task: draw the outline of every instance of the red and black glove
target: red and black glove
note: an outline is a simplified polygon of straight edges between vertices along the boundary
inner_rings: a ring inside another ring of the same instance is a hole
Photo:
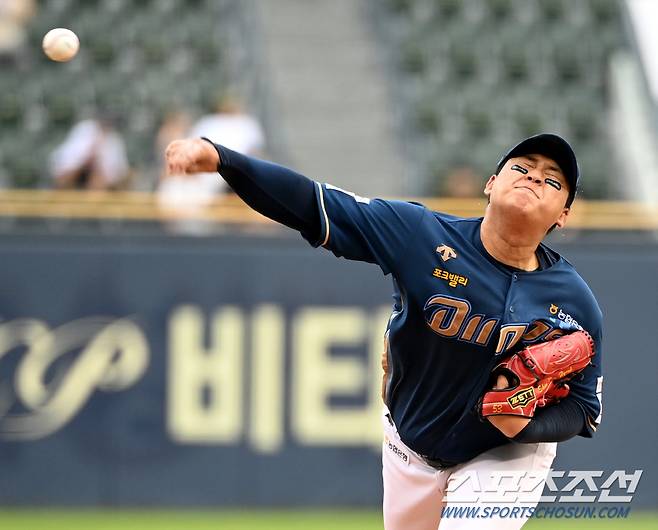
[[[570,389],[565,382],[589,365],[594,354],[594,343],[590,335],[584,331],[578,331],[554,340],[530,346],[516,353],[495,367],[492,372],[492,380],[496,381],[498,375],[504,375],[509,383],[509,387],[487,391],[482,397],[480,411],[483,417],[498,415],[511,415],[532,418],[536,409],[558,401],[568,395]]]

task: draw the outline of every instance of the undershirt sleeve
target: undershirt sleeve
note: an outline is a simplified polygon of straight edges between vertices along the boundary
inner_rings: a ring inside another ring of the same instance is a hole
[[[524,443],[557,442],[565,441],[579,434],[585,427],[586,417],[583,409],[576,400],[567,398],[558,403],[545,408],[538,409],[534,417],[525,428],[512,438],[516,442]]]

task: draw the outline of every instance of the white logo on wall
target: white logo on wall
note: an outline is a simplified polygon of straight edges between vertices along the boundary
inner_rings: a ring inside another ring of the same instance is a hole
[[[37,319],[18,319],[0,324],[0,361],[11,352],[20,355],[12,381],[0,378],[0,438],[7,440],[22,440],[39,439],[55,432],[68,423],[96,391],[113,392],[124,390],[139,380],[147,368],[149,356],[148,343],[139,327],[128,319],[113,319],[101,317],[90,317],[73,321],[54,329]]]

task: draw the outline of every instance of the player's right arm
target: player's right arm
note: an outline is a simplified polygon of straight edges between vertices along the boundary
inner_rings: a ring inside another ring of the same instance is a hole
[[[306,238],[317,238],[322,228],[314,198],[314,182],[309,179],[286,168],[237,153],[203,139],[174,140],[166,149],[165,156],[168,172],[172,174],[207,173],[218,171],[237,195],[252,208],[268,218],[301,232]]]
[[[218,171],[237,195],[256,211],[299,232],[314,246],[323,246],[339,256],[378,264],[385,273],[395,272],[405,248],[412,239],[425,210],[422,206],[406,202],[365,199],[330,185],[322,185],[302,175],[282,166],[243,155],[205,139],[176,140],[167,147],[165,155],[168,171],[174,173],[188,173]]]

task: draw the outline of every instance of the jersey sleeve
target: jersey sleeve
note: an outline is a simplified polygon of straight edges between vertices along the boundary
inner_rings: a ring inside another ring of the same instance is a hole
[[[426,210],[422,205],[409,202],[365,198],[331,185],[316,183],[316,198],[320,214],[321,228],[320,236],[317,241],[308,240],[314,246],[323,246],[339,257],[377,264],[385,275],[398,270],[404,251],[414,235]]]
[[[602,367],[602,316],[597,306],[594,320],[591,326],[584,328],[592,336],[595,346],[595,354],[591,364],[575,378],[568,383],[571,390],[569,396],[577,401],[584,411],[586,418],[585,426],[580,435],[586,437],[592,437],[601,421],[602,411],[602,388],[603,384]]]

